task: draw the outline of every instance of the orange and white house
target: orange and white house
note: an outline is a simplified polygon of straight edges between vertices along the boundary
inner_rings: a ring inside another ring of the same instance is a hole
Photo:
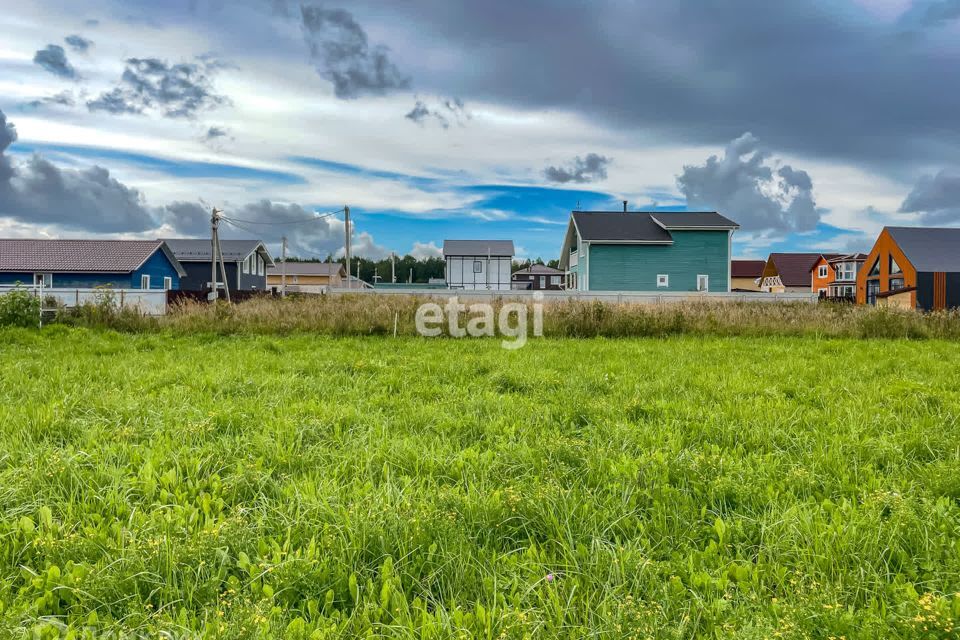
[[[835,272],[830,266],[830,260],[838,256],[831,254],[821,254],[811,268],[811,288],[812,292],[817,293],[822,297],[826,297],[828,293],[829,287],[835,280]]]

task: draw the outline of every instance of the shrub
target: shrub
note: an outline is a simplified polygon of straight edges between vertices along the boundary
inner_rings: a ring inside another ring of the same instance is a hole
[[[40,300],[25,289],[18,287],[13,290],[0,296],[0,325],[27,327],[39,327],[40,311]]]

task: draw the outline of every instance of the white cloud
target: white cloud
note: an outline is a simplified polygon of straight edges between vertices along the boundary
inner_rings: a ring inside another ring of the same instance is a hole
[[[438,258],[442,257],[442,248],[438,246],[435,242],[432,241],[428,242],[415,242],[409,254],[420,261],[428,258]]]

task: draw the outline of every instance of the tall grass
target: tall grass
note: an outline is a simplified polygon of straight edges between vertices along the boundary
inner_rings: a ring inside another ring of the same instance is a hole
[[[544,335],[550,337],[633,337],[689,334],[721,336],[808,336],[865,338],[960,339],[960,311],[929,313],[837,304],[701,302],[684,302],[657,304],[618,304],[599,302],[569,301],[544,303]],[[180,334],[207,333],[235,334],[239,333],[274,334],[305,332],[338,336],[391,335],[396,325],[397,335],[416,336],[415,321],[417,307],[434,299],[412,296],[339,295],[281,299],[261,298],[234,305],[190,303],[174,307],[165,318],[149,318],[130,311],[107,314],[81,310],[64,316],[66,322],[83,326],[112,328],[125,331],[169,330]],[[505,301],[497,299],[494,303],[498,310]]]
[[[659,340],[546,339],[511,353],[492,340],[337,339],[305,333],[271,335],[131,334],[53,326],[47,331],[0,329],[0,637],[75,638],[585,638],[954,638],[960,615],[960,356],[954,343],[683,336]],[[241,306],[232,311],[248,322],[265,317]]]

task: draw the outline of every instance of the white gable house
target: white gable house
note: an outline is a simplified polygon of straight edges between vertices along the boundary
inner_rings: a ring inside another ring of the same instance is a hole
[[[475,290],[502,290],[507,291],[511,289],[512,262],[514,254],[514,243],[509,240],[444,240],[443,253],[446,264],[445,271],[447,286],[452,289]]]

